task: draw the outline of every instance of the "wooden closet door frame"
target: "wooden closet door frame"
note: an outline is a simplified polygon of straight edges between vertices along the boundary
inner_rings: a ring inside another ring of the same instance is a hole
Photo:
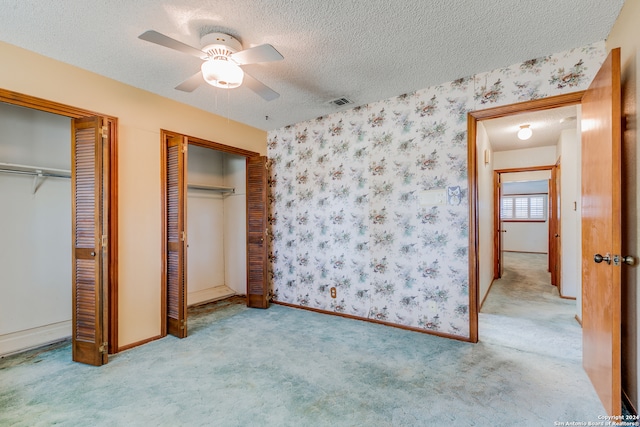
[[[95,116],[104,117],[109,128],[109,140],[108,144],[109,156],[108,162],[109,166],[109,178],[107,183],[108,193],[108,252],[107,256],[108,262],[108,313],[104,313],[107,319],[108,329],[107,335],[108,341],[108,354],[114,354],[119,352],[118,340],[118,256],[117,252],[118,242],[118,185],[117,162],[117,138],[118,118],[104,114],[35,97],[4,89],[0,89],[0,102],[55,114],[73,119]]]
[[[168,310],[167,301],[168,252],[166,243],[168,238],[167,221],[168,214],[167,209],[167,184],[166,180],[167,158],[166,140],[170,137],[174,138],[177,137],[184,138],[186,146],[192,145],[210,149],[247,158],[261,157],[259,153],[191,136],[168,130],[161,129],[160,141],[161,143],[161,188],[163,210],[162,217],[162,236],[163,241],[162,260],[161,295],[161,316],[162,320],[161,331],[162,338],[168,334],[167,322],[166,322]],[[185,206],[183,214],[186,219],[187,214]],[[178,185],[186,186],[186,182],[182,182]],[[186,181],[186,172],[183,178]],[[185,324],[187,315],[185,311]],[[186,281],[184,286],[187,286]]]

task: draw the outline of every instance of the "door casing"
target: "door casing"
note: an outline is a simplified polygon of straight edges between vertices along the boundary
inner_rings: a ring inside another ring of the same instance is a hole
[[[494,280],[501,278],[503,270],[502,249],[502,236],[500,231],[502,224],[500,220],[501,177],[502,173],[510,173],[527,172],[548,170],[552,172],[551,183],[555,188],[555,178],[553,172],[555,168],[554,164],[549,166],[542,166],[515,168],[494,170],[494,188],[500,190],[494,192]],[[550,232],[552,228],[552,222],[558,219],[553,215],[551,201],[549,201],[549,213],[548,218]],[[549,238],[549,261],[550,265],[553,256],[551,248],[552,243]],[[549,199],[551,199],[551,184],[549,188]]]
[[[477,167],[478,155],[476,147],[477,125],[478,121],[503,117],[528,112],[541,111],[560,107],[580,104],[585,91],[579,91],[566,94],[519,103],[469,112],[467,116],[468,155],[469,197],[469,286],[469,319],[470,323],[469,336],[469,342],[478,342],[478,317],[480,305],[479,296],[479,267],[478,246],[479,242],[478,197],[478,172]]]
[[[260,157],[259,153],[230,146],[196,137],[185,135],[180,133],[162,129],[161,132],[161,158],[163,163],[166,163],[166,140],[170,137],[179,137],[184,139],[186,145],[193,145],[218,151],[229,154],[233,154],[247,158],[252,157]],[[168,309],[166,296],[167,294],[167,267],[168,263],[167,256],[167,251],[165,246],[162,254],[161,315],[162,320],[161,329],[161,337],[168,335],[167,321],[166,323]],[[167,230],[166,226],[167,222],[166,183],[166,169],[167,165],[162,163],[161,168],[162,174],[161,178],[162,186],[162,196],[163,216],[162,220],[163,228],[162,232],[163,238],[163,242],[167,242]],[[186,312],[184,315],[186,323]],[[184,214],[186,218],[186,209]]]
[[[108,313],[106,313],[108,320],[108,354],[114,354],[120,351],[118,344],[118,263],[117,249],[118,245],[118,199],[117,148],[118,136],[117,138],[118,118],[91,111],[3,89],[0,89],[0,102],[55,114],[67,117],[71,119],[96,116],[105,118],[109,127],[109,181],[108,186],[109,190],[108,203],[109,214],[108,231],[108,300]]]

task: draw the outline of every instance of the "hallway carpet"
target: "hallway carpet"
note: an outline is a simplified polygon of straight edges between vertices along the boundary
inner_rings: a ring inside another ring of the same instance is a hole
[[[605,412],[580,365],[580,329],[575,321],[572,302],[561,300],[532,274],[519,267],[508,271],[502,281],[495,283],[480,318],[480,343],[473,344],[275,305],[267,310],[248,309],[242,305],[225,303],[204,307],[189,315],[190,336],[182,341],[170,336],[113,356],[107,365],[98,368],[72,363],[70,344],[55,345],[47,351],[37,350],[0,360],[0,426],[472,426],[553,426],[555,422],[594,421]]]

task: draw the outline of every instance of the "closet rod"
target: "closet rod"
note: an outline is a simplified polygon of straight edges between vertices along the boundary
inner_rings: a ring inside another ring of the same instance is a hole
[[[13,170],[7,169],[0,167],[0,173],[16,174],[40,177],[44,177],[65,178],[69,178],[72,176],[68,175],[56,174],[42,172],[38,173],[37,171],[27,171]]]
[[[8,163],[0,163],[0,172],[8,173],[23,174],[44,177],[71,178],[71,171],[67,170],[43,167]]]
[[[24,165],[7,163],[0,163],[0,173],[18,174],[23,175],[33,176],[32,193],[34,195],[45,178],[71,178],[71,171],[59,169]]]
[[[193,189],[211,191],[223,193],[235,193],[235,188],[231,187],[225,187],[215,186],[200,184],[187,184],[188,188]]]

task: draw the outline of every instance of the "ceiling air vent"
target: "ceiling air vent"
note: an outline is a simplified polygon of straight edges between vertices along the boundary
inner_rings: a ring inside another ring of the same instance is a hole
[[[343,97],[341,97],[330,101],[330,104],[333,104],[337,106],[341,106],[354,103],[350,99]]]

